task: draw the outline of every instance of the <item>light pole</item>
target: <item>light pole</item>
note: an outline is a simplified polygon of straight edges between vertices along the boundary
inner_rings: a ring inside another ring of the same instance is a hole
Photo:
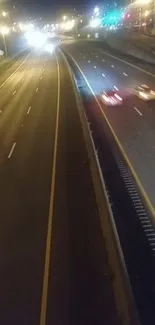
[[[4,27],[1,27],[0,31],[2,35],[3,39],[5,53],[6,58],[8,56],[8,52],[7,47],[5,35],[9,34],[9,28],[6,26],[2,26]]]

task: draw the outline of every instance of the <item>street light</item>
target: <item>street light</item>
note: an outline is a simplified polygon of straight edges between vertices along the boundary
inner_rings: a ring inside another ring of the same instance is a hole
[[[99,14],[99,7],[96,6],[94,9],[94,13],[97,17]]]
[[[7,12],[3,11],[2,14],[3,17],[5,17],[9,14]]]
[[[147,17],[150,13],[149,9],[148,11],[147,9],[144,13],[144,17]]]
[[[6,26],[2,26],[0,29],[0,31],[2,35],[4,44],[5,54],[6,58],[8,56],[8,52],[6,42],[5,36],[9,34],[9,28]]]

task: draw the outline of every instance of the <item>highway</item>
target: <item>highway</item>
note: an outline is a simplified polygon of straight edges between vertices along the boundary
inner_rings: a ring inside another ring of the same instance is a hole
[[[75,96],[70,76],[65,62],[60,52],[50,54],[31,52],[24,55],[7,70],[0,79],[0,212],[1,219],[0,236],[0,324],[44,325],[91,324],[105,324],[118,325],[115,305],[111,283],[111,272],[109,268],[107,253],[102,234],[86,149]],[[88,58],[88,52],[84,46],[85,55],[79,51],[77,59],[90,73],[94,73],[96,78],[99,74],[99,60],[89,53],[91,64],[85,62]],[[144,117],[139,116],[134,110],[131,114],[135,114],[135,121],[145,121]],[[93,61],[97,66],[96,70],[91,66]],[[150,109],[146,114],[152,114]],[[112,69],[107,67],[107,72]],[[86,55],[87,59],[82,58]]]
[[[155,206],[155,167],[154,169],[155,161],[155,102],[153,101],[145,102],[139,99],[131,93],[131,89],[144,83],[152,89],[155,89],[155,80],[154,67],[138,61],[130,58],[129,65],[126,61],[126,57],[122,55],[116,56],[115,52],[111,50],[111,52],[102,42],[72,41],[69,40],[63,43],[62,48],[72,56],[83,73],[97,98],[99,98],[100,90],[108,90],[112,89],[119,90],[123,98],[123,104],[115,107],[109,107],[103,104],[102,109],[126,154],[148,197],[154,208]]]

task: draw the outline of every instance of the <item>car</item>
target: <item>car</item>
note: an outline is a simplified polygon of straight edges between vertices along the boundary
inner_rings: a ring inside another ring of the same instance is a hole
[[[145,101],[151,100],[155,99],[155,91],[154,91],[146,85],[140,85],[142,86],[138,86],[138,87],[133,89],[133,91],[137,97],[138,96],[141,99]]]
[[[123,100],[118,91],[114,90],[110,90],[108,91],[101,91],[100,95],[100,99],[104,104],[112,106],[119,105],[123,104],[122,103],[122,99]]]

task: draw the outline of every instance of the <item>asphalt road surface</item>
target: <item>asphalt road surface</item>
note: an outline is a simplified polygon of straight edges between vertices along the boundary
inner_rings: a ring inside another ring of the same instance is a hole
[[[64,61],[60,53],[49,55],[40,52],[24,55],[14,65],[14,72],[5,83],[4,76],[0,81],[0,140],[0,213],[1,218],[0,237],[0,324],[7,325],[11,324],[34,325],[102,324],[117,325],[117,320],[115,306],[111,284],[111,273],[109,269],[107,255],[101,231],[99,218],[89,166],[88,158],[79,117],[75,96],[69,74]],[[8,70],[6,77],[10,76]]]
[[[119,140],[133,167],[154,208],[155,206],[155,137],[155,101],[146,102],[139,99],[131,93],[131,89],[144,83],[152,89],[155,89],[155,75],[152,68],[152,74],[151,71],[151,66],[146,70],[146,64],[138,61],[130,60],[131,65],[127,64],[122,56],[117,58],[114,53],[109,51],[103,43],[98,42],[76,41],[75,40],[63,42],[63,48],[71,54],[84,74],[96,96],[99,97],[101,90],[105,90],[106,91],[112,89],[119,90],[123,98],[123,105],[110,107],[103,104],[102,108],[106,116]]]

